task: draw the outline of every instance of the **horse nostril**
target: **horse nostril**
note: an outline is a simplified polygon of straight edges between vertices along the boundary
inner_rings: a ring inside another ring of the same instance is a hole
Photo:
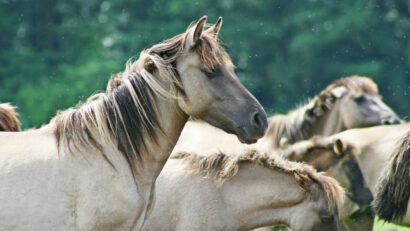
[[[252,119],[252,123],[254,127],[258,129],[261,128],[262,128],[263,124],[263,120],[259,112],[257,112],[253,115]]]
[[[383,125],[389,125],[396,124],[400,124],[400,120],[396,118],[392,117],[392,118],[381,119],[383,120],[381,121]]]
[[[399,119],[395,118],[391,118],[390,121],[391,124],[400,124],[401,122]]]

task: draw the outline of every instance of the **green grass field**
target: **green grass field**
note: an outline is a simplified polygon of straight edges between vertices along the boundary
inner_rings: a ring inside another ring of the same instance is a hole
[[[374,222],[374,231],[410,231],[410,227],[406,227],[395,225],[391,223],[386,223],[382,221],[378,220]],[[280,227],[277,227],[271,230],[276,231],[287,231],[288,229],[284,227],[278,228]]]
[[[374,231],[410,231],[410,227],[407,227],[399,226],[389,223],[385,223],[379,220],[377,220],[374,225]]]

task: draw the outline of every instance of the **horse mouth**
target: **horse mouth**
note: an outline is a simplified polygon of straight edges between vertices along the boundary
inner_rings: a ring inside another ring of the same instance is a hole
[[[237,136],[239,140],[241,143],[250,144],[256,143],[259,137],[255,138],[256,137],[250,137],[243,126],[239,126],[237,130]]]

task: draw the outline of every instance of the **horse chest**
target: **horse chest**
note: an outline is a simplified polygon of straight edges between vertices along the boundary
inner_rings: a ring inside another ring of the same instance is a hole
[[[140,216],[139,212],[144,210],[144,204],[139,195],[134,182],[129,176],[123,175],[117,173],[117,174],[84,179],[79,184],[78,193],[78,197],[72,197],[71,209],[79,230],[130,230],[134,225],[136,218]]]

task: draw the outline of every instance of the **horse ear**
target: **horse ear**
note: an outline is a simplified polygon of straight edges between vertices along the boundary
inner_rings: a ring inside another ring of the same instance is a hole
[[[204,27],[207,19],[207,16],[203,16],[203,17],[199,19],[199,20],[195,26],[194,32],[193,35],[193,44],[195,44],[200,40],[203,30]]]
[[[347,91],[346,87],[342,86],[338,87],[337,87],[331,90],[331,93],[334,97],[339,98],[343,96]]]
[[[152,59],[147,57],[144,61],[144,65],[143,63],[144,69],[145,69],[149,72],[152,73],[152,72],[155,68],[155,64],[152,60]]]
[[[222,17],[219,17],[216,23],[212,26],[206,30],[206,32],[211,34],[216,38],[217,38],[223,21]]]
[[[303,188],[305,191],[309,192],[310,190],[310,186],[312,185],[312,181],[309,176],[303,173],[302,173],[295,171],[294,170],[294,175],[295,179],[299,186]]]
[[[340,139],[336,139],[334,142],[333,148],[334,152],[338,155],[343,155],[344,150],[344,146],[342,141]]]

